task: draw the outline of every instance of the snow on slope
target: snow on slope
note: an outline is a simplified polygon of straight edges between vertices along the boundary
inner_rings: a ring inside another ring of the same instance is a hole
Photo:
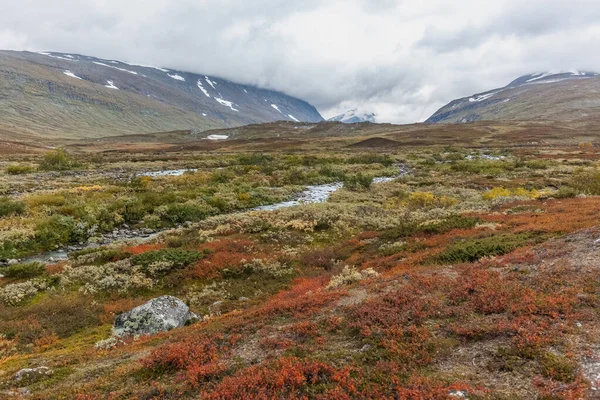
[[[359,112],[355,109],[342,114],[341,114],[329,119],[328,121],[335,121],[345,123],[354,123],[369,122],[373,123],[376,122],[377,115],[374,113],[364,113]]]

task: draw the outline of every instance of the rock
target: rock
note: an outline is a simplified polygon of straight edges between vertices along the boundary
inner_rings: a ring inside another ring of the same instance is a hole
[[[190,312],[189,308],[184,302],[177,298],[172,296],[161,296],[118,316],[115,320],[113,328],[113,336],[117,337],[136,336],[147,336],[177,328],[183,327],[190,319],[197,319],[196,315]]]
[[[13,379],[18,382],[25,381],[30,382],[34,382],[39,380],[45,377],[53,374],[53,371],[48,367],[43,366],[35,368],[26,368],[19,371],[15,375]]]
[[[19,263],[19,260],[15,259],[9,259],[7,262],[8,265],[14,265]]]
[[[247,297],[240,297],[238,300],[242,302],[246,302],[251,300]]]

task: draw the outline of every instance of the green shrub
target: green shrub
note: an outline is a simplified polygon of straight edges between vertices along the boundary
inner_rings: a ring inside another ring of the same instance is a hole
[[[85,239],[83,233],[74,218],[57,214],[49,217],[41,221],[36,227],[35,240],[41,249],[46,250],[56,248],[56,247]]]
[[[31,173],[35,171],[35,168],[29,165],[11,165],[6,168],[6,173],[10,175],[19,175]]]
[[[0,217],[3,217],[13,215],[19,215],[25,213],[25,204],[20,201],[13,201],[7,197],[0,197]]]
[[[592,195],[600,195],[600,170],[594,170],[590,171],[582,171],[578,172],[572,177],[571,184],[572,187],[581,193]]]
[[[46,153],[42,162],[39,166],[40,170],[47,171],[60,171],[69,170],[77,166],[77,163],[67,151],[63,149],[57,149]]]
[[[360,173],[356,175],[346,176],[344,179],[344,185],[346,189],[353,190],[360,190],[369,189],[373,181],[372,177]]]
[[[348,158],[347,163],[350,164],[381,164],[385,166],[390,166],[394,164],[394,160],[388,155],[382,155],[375,153],[370,153],[368,154],[364,154]]]
[[[176,269],[183,268],[203,258],[204,254],[200,252],[176,248],[177,249],[170,248],[164,249],[156,250],[137,255],[132,258],[132,264],[141,266],[147,270],[152,265],[158,263],[168,263],[172,269]]]
[[[7,278],[16,279],[28,279],[40,276],[46,273],[45,268],[43,264],[38,262],[31,262],[33,263],[18,264],[9,266],[2,271],[3,275]]]
[[[561,382],[569,383],[574,381],[577,377],[577,363],[563,356],[548,353],[543,356],[541,362],[543,375]]]
[[[450,245],[440,254],[433,259],[437,262],[449,263],[474,262],[484,257],[494,256],[498,256],[509,253],[519,247],[526,245],[534,236],[531,234],[518,234],[514,235],[504,235],[494,236],[478,239],[468,239],[460,241]]]
[[[181,223],[189,221],[194,222],[203,220],[212,214],[213,214],[213,208],[191,203],[177,203],[169,205],[163,215],[163,217],[173,224]]]

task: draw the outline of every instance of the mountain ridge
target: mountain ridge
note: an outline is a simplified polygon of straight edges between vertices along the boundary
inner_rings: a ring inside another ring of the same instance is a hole
[[[600,102],[594,101],[597,97],[596,93],[600,90],[600,75],[594,72],[582,71],[568,71],[564,72],[540,72],[521,76],[503,87],[456,99],[441,108],[424,122],[429,123],[461,123],[488,120],[571,120],[585,118],[596,115],[600,116]]]
[[[280,92],[237,83],[218,77],[159,67],[149,66],[70,53],[0,51],[0,127],[3,131],[12,130],[15,137],[24,134],[43,137],[64,137],[68,138],[95,137],[186,129],[199,131],[283,120],[292,121],[317,122],[324,121],[316,108],[305,101]]]

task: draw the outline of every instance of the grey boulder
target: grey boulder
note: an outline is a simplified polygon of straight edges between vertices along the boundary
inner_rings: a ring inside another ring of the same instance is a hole
[[[195,320],[198,318],[188,307],[184,302],[177,298],[172,296],[162,296],[151,300],[129,311],[121,314],[116,317],[113,328],[113,336],[117,337],[138,336],[147,336],[185,326],[186,322]]]

